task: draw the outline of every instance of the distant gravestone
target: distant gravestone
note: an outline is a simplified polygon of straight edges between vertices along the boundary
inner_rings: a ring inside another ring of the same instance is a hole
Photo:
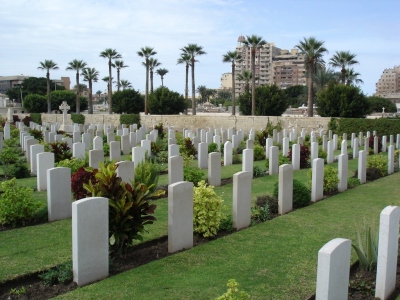
[[[89,153],[89,166],[95,169],[98,169],[100,165],[100,162],[104,163],[104,151],[102,150],[90,150]]]
[[[246,172],[250,172],[253,176],[253,168],[254,154],[254,150],[252,149],[245,149],[244,151],[243,149],[242,162],[242,171]]]
[[[174,156],[170,156],[168,159],[168,184],[170,185],[184,180],[183,169],[183,157],[178,155]]]
[[[39,191],[43,191],[47,190],[47,170],[53,168],[54,168],[54,153],[47,152],[43,152],[38,154],[37,155],[37,190]]]
[[[346,154],[340,154],[338,158],[338,178],[339,176],[338,191],[341,192],[346,191],[348,187],[348,155]]]
[[[121,177],[122,181],[130,184],[133,180],[134,182],[134,162],[132,161],[119,161],[121,162],[117,162],[118,167],[116,171],[118,177]]]
[[[113,161],[113,160],[120,161],[121,159],[121,149],[120,142],[118,141],[114,141],[110,142],[110,160]]]
[[[208,171],[208,184],[216,187],[221,185],[221,154],[218,152],[211,152],[213,153],[209,153],[209,159],[208,157],[209,162]]]
[[[300,145],[296,144],[293,144],[292,147],[292,158],[293,170],[300,170]]]
[[[269,150],[271,146],[272,148],[273,144],[273,139],[271,138],[267,138],[266,140],[266,144],[265,149],[266,159],[270,158],[269,157]]]
[[[359,153],[359,145],[358,138],[355,138],[353,142],[353,159],[359,158],[358,157]]]
[[[208,157],[208,147],[207,143],[203,142],[201,142],[200,144],[199,142],[198,153],[198,167],[201,169],[207,169],[208,165],[207,159]]]
[[[93,149],[96,150],[102,150],[103,148],[103,141],[102,137],[96,136],[93,140]]]
[[[271,175],[278,174],[279,160],[278,161],[279,155],[279,148],[276,146],[272,146],[271,148],[270,146],[269,159],[269,175]]]
[[[121,138],[121,147],[123,155],[127,155],[130,154],[131,144],[130,145],[129,135],[123,135]],[[127,129],[129,128],[124,128]]]
[[[233,205],[232,209],[233,227],[238,230],[245,228],[250,226],[251,220],[251,189],[252,173],[243,171],[233,174]]]
[[[394,152],[394,146],[389,146],[388,149],[388,175],[393,174],[394,172],[395,161]]]
[[[224,166],[232,165],[232,143],[230,141],[226,141],[224,145]]]
[[[168,148],[168,157],[176,156],[180,155],[180,150],[179,145],[173,144],[174,145],[169,145]]]
[[[90,134],[86,133],[83,133],[82,136],[82,143],[86,144],[85,145],[85,149],[88,150],[90,149],[91,145],[91,138]]]
[[[151,156],[151,141],[149,140],[142,140],[141,143],[141,147],[145,149],[145,151],[147,151],[148,156]]]
[[[55,168],[51,168],[47,170],[47,196],[48,216],[48,220],[53,221],[65,219],[72,217],[71,184],[71,169],[63,167],[59,167]]]
[[[84,159],[85,157],[85,144],[80,142],[76,143],[73,143],[73,148],[72,146],[73,152],[73,157],[81,159]]]
[[[286,164],[279,166],[279,177],[278,196],[278,200],[279,214],[283,215],[293,209],[293,168],[292,164]]]
[[[133,147],[132,150],[132,160],[133,160],[135,164],[135,168],[142,162],[145,160],[145,156],[146,150],[142,147]]]
[[[30,151],[30,167],[31,173],[36,174],[37,174],[37,154],[44,152],[44,145],[40,144],[35,144],[31,146]]]
[[[367,153],[365,150],[361,150],[360,152],[359,150],[358,168],[358,179],[359,179],[361,184],[362,184],[366,183],[366,161]]]
[[[322,158],[318,158],[312,161],[312,184],[311,197],[311,201],[315,202],[322,199],[323,197],[324,172],[324,161]]]

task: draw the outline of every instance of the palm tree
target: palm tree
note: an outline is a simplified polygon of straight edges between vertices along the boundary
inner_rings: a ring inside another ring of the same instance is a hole
[[[153,82],[154,68],[162,64],[157,60],[158,59],[150,58],[149,61],[150,79],[150,92],[152,95],[153,91]],[[145,66],[146,66],[144,62],[143,64]]]
[[[352,54],[348,51],[336,51],[335,55],[331,58],[329,64],[334,67],[338,67],[341,68],[341,78],[342,84],[345,84],[346,71],[346,67],[349,67],[355,64],[359,64],[357,60],[355,60],[356,55]]]
[[[298,53],[305,55],[305,59],[304,63],[307,70],[308,82],[308,116],[311,117],[313,116],[313,80],[314,74],[316,69],[324,65],[324,61],[322,57],[325,52],[328,52],[324,46],[323,48],[324,41],[318,41],[315,37],[311,37],[306,40],[305,36],[303,41],[299,41],[299,45],[294,46],[301,51]]]
[[[45,60],[44,62],[40,62],[40,66],[37,69],[46,70],[47,88],[47,99],[48,113],[51,113],[51,109],[50,92],[50,70],[54,70],[59,69],[56,63],[51,60]]]
[[[155,49],[147,46],[143,48],[141,48],[141,50],[137,52],[138,56],[143,57],[145,58],[146,74],[146,78],[145,97],[145,115],[149,114],[148,113],[148,103],[149,77],[149,58],[154,55],[158,53],[153,50]]]
[[[113,65],[117,70],[117,91],[120,91],[120,69],[124,68],[129,67],[127,64],[126,66],[122,60],[116,60]]]
[[[337,73],[333,70],[329,68],[328,69],[322,68],[318,68],[315,73],[314,76],[313,80],[314,86],[315,87],[317,91],[319,91],[325,88],[329,83],[333,82],[337,83],[340,78],[340,74]]]
[[[177,64],[181,64],[185,63],[186,67],[186,72],[185,89],[185,103],[187,103],[188,99],[188,76],[191,59],[190,55],[184,52],[182,54],[181,52],[181,57],[177,60]],[[186,110],[186,115],[187,113],[187,107],[185,104]]]
[[[180,49],[182,51],[190,56],[190,64],[192,72],[192,115],[196,115],[196,107],[195,88],[195,61],[196,61],[195,57],[202,55],[207,53],[203,51],[203,47],[196,44],[188,44],[188,45]]]
[[[98,97],[100,103],[102,91],[99,90],[95,93],[99,96]]]
[[[165,75],[169,72],[168,70],[164,68],[159,68],[161,69],[157,69],[156,72],[161,78],[162,84],[162,88],[163,86],[163,80]]]
[[[356,72],[355,72],[353,68],[349,69],[350,68],[346,69],[345,77],[346,79],[346,84],[349,85],[353,83],[358,84],[362,84],[364,83],[362,79],[358,78],[359,75],[360,77],[360,73]]]
[[[106,58],[108,59],[109,73],[108,80],[109,78],[108,86],[108,90],[109,114],[112,114],[112,81],[111,83],[112,77],[112,65],[113,67],[112,60],[114,59],[118,59],[122,57],[115,49],[107,48],[107,49],[100,53],[100,57]]]
[[[244,45],[251,48],[251,64],[252,74],[256,75],[255,68],[255,59],[256,51],[262,47],[266,42],[261,36],[253,35],[251,36],[246,36],[246,38],[243,42]],[[252,115],[255,115],[255,76],[253,76],[252,79]]]
[[[240,81],[244,81],[245,83],[245,92],[249,92],[249,88],[250,86],[249,84],[252,79],[252,72],[247,70],[243,70],[242,73],[238,74],[236,79]],[[258,78],[256,75],[255,80],[258,80]]]
[[[235,115],[235,64],[236,62],[240,62],[242,59],[241,54],[236,51],[228,51],[227,53],[223,55],[223,62],[231,62],[232,64],[232,115]]]
[[[76,71],[76,86],[80,87],[79,86],[79,79],[80,71],[84,69],[87,64],[82,60],[78,60],[74,59],[74,60],[68,63],[68,68],[67,66],[66,70],[72,70]],[[76,95],[76,113],[79,114],[80,114],[80,90],[81,89],[77,88]]]
[[[84,68],[82,72],[82,74],[84,77],[84,81],[87,81],[89,85],[89,97],[88,114],[93,114],[93,109],[92,90],[92,83],[98,81],[99,72],[94,68]]]
[[[197,87],[196,92],[198,93],[202,103],[207,102],[208,100],[207,98],[208,94],[207,90],[208,90],[206,86],[205,85],[201,85]]]
[[[120,84],[123,90],[130,88],[132,88],[132,84],[127,80],[121,80]]]

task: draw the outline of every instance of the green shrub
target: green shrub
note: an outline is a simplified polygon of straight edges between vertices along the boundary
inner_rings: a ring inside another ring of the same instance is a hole
[[[81,114],[77,114],[73,113],[71,115],[71,119],[73,123],[81,124],[85,124],[85,115]]]
[[[4,225],[5,224],[9,224],[14,227],[19,224],[25,225],[25,222],[30,220],[34,215],[35,212],[39,207],[41,205],[33,200],[33,189],[29,187],[17,187],[15,178],[7,181],[2,182],[1,185],[3,192],[0,197],[0,223]]]
[[[229,216],[225,216],[221,219],[219,227],[219,230],[227,231],[229,232],[233,231],[233,222],[232,215],[227,215]]]
[[[98,171],[95,175],[96,182],[85,183],[84,187],[92,197],[104,197],[109,199],[109,237],[111,252],[114,254],[123,255],[132,244],[134,240],[143,240],[142,234],[145,232],[145,225],[152,224],[157,219],[153,216],[156,205],[149,203],[148,198],[152,195],[149,190],[150,186],[148,187],[142,183],[136,182],[132,184],[122,182],[121,178],[116,176],[117,165],[113,162],[109,164],[100,164]]]
[[[196,187],[204,178],[204,175],[200,168],[196,167],[188,166],[184,166],[183,170],[184,180],[184,181],[188,181],[193,183]]]
[[[382,175],[381,171],[377,168],[373,167],[368,167],[370,168],[366,168],[366,180],[369,181],[373,181],[378,179],[382,177]]]
[[[218,145],[216,143],[212,143],[208,145],[208,153],[217,152],[218,152]]]
[[[238,153],[234,153],[232,157],[232,164],[240,164],[242,163],[242,159],[240,155]]]
[[[62,161],[60,160],[70,159],[72,158],[72,154],[68,145],[67,142],[60,142],[56,141],[56,142],[48,144],[50,146],[50,150],[53,154],[54,152],[54,162],[56,163]]]
[[[376,168],[380,170],[381,176],[385,176],[387,174],[388,166],[388,162],[387,157],[382,155],[383,154],[380,154],[376,155],[372,155],[367,157],[367,168]]]
[[[71,170],[71,174],[73,174],[78,171],[79,168],[87,166],[86,163],[85,159],[74,158],[74,157],[70,159],[68,159],[62,160],[55,164],[56,167],[63,167],[70,168]]]
[[[13,147],[6,147],[8,148],[4,148],[2,152],[0,154],[0,163],[3,165],[7,165],[16,163],[18,159],[18,155]]]
[[[285,164],[290,164],[291,162],[288,157],[285,156],[281,153],[283,152],[279,152],[278,158],[278,162],[279,166]],[[269,159],[266,159],[265,165],[267,170],[269,170]]]
[[[158,164],[154,163],[153,162],[149,160],[145,160],[137,165],[135,168],[134,182],[137,183],[141,183],[145,184],[148,188],[150,193],[154,193],[157,188],[159,176],[159,168]]]
[[[204,180],[199,182],[197,187],[194,187],[194,215],[193,222],[194,232],[200,234],[204,237],[211,237],[217,234],[222,216],[222,206],[223,202],[222,198],[215,193],[213,186],[207,186]]]
[[[251,211],[251,217],[252,221],[257,222],[264,222],[270,219],[270,212],[268,204],[266,197],[270,197],[268,196],[258,196],[254,207],[252,207]]]
[[[360,185],[360,180],[357,178],[348,178],[348,186],[349,190],[351,188],[353,188]]]
[[[28,178],[30,177],[30,173],[25,161],[20,159],[15,164],[10,166],[9,171],[9,173],[7,177],[14,177],[17,179]]]
[[[120,124],[137,124],[139,129],[140,127],[140,115],[138,114],[121,114],[120,117]]]
[[[65,283],[72,282],[73,278],[72,262],[67,262],[69,263],[60,264],[53,268],[38,275],[39,278],[43,280],[45,285],[53,285],[59,283]]]
[[[328,128],[332,130],[339,135],[341,135],[344,133],[353,133],[364,132],[376,130],[380,136],[385,136],[395,135],[400,132],[400,119],[396,118],[392,119],[388,118],[370,119],[358,118],[339,118],[341,119],[332,118],[330,123],[328,124]]]
[[[295,179],[293,179],[293,208],[295,209],[304,207],[309,205],[311,200],[311,195],[309,189],[304,184],[299,181]],[[277,181],[274,186],[274,190],[273,195],[276,198],[278,198],[279,183]]]
[[[237,147],[236,146],[235,150],[237,154],[242,154],[243,150],[246,149],[246,143],[245,141],[241,141]],[[223,152],[223,151],[224,150],[220,151]]]
[[[324,194],[333,194],[337,192],[337,188],[339,181],[338,174],[338,170],[332,166],[326,165],[324,168],[324,186],[323,188]],[[307,174],[310,179],[309,184],[310,189],[311,189],[312,175],[312,169],[310,169]]]
[[[266,156],[265,155],[265,150],[262,146],[258,145],[254,145],[254,150],[253,148],[254,154],[254,161],[257,161],[264,160]]]
[[[261,177],[265,175],[265,172],[258,166],[253,166],[253,178],[256,178]]]
[[[190,138],[186,138],[183,140],[183,144],[180,145],[180,151],[181,155],[186,156],[195,156],[197,153],[197,151]]]
[[[246,300],[250,299],[250,295],[243,291],[239,291],[238,284],[235,279],[230,279],[227,284],[228,288],[227,292],[214,300]]]
[[[324,163],[327,163],[327,152],[323,150],[321,149],[323,148],[319,148],[318,151],[318,158],[320,158],[324,159]]]
[[[103,142],[103,146],[104,156],[109,156],[110,154],[110,147],[109,143],[105,142],[104,144]]]
[[[31,135],[40,142],[41,141],[43,141],[43,134],[41,130],[34,129],[30,129],[29,132],[30,136]]]
[[[30,118],[31,116],[32,121],[40,125],[42,124],[41,115],[40,113],[30,113]]]
[[[276,214],[278,214],[278,199],[275,197],[268,195],[257,196],[255,203],[255,207],[257,208],[262,207],[266,207],[268,206],[269,213]]]
[[[358,229],[357,233],[358,239],[358,246],[353,243],[352,244],[353,249],[355,250],[357,255],[359,259],[359,264],[361,268],[367,271],[372,271],[375,267],[377,262],[378,254],[378,235],[376,229],[375,231],[374,223],[372,223],[372,226],[365,225],[364,230],[364,242],[361,238],[360,230]]]

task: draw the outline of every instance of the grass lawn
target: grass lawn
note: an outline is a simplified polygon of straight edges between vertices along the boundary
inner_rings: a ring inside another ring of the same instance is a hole
[[[400,205],[399,190],[400,172],[337,195],[326,200],[269,221],[195,248],[140,267],[58,297],[62,299],[93,299],[97,298],[118,299],[212,299],[225,292],[228,279],[235,278],[240,284],[242,289],[250,293],[253,299],[303,299],[315,293],[317,258],[318,250],[331,239],[339,237],[355,240],[358,225],[363,224],[364,217],[368,220],[377,219],[382,209],[389,205]],[[352,263],[357,259],[352,252]]]

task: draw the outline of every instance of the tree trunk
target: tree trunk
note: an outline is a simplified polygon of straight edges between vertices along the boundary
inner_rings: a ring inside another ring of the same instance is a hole
[[[120,70],[121,69],[117,68],[117,90],[119,93],[120,89]]]
[[[50,90],[50,75],[49,70],[46,75],[47,79],[47,100],[48,112],[50,115],[51,111],[51,107]]]
[[[151,68],[150,73],[150,94],[153,94],[153,71]]]
[[[256,49],[253,47],[252,46],[251,53],[251,58],[252,76],[252,106],[251,115],[254,116],[255,114],[255,75],[255,55]]]
[[[309,72],[308,85],[309,83],[308,90],[308,117],[313,117],[313,76],[314,74],[313,63],[309,63]]]
[[[79,77],[79,70],[77,70],[76,77],[77,88],[76,105],[76,113],[79,114],[80,114],[80,94]]]
[[[109,60],[109,77],[108,92],[108,96],[109,102],[108,100],[109,110],[108,108],[109,114],[112,114],[112,73],[111,68],[112,66],[111,61],[111,57]]]
[[[88,114],[93,114],[93,106],[92,91],[92,82],[93,81],[89,80],[89,101]]]
[[[344,67],[344,65],[341,70],[342,80],[342,84],[345,84],[346,71]]]
[[[145,96],[145,115],[148,115],[148,97],[149,81],[149,61],[147,57],[146,60],[146,79]]]
[[[188,83],[189,69],[189,65],[190,64],[186,63],[186,73],[185,90],[185,112],[187,116],[188,112],[187,103],[188,101]]]
[[[162,86],[163,89],[163,76],[161,76]]]
[[[235,64],[233,60],[232,63],[232,115],[235,116]]]
[[[195,77],[194,73],[195,65],[195,60],[196,59],[192,58],[192,76],[192,115],[196,115],[196,107],[195,90]]]

